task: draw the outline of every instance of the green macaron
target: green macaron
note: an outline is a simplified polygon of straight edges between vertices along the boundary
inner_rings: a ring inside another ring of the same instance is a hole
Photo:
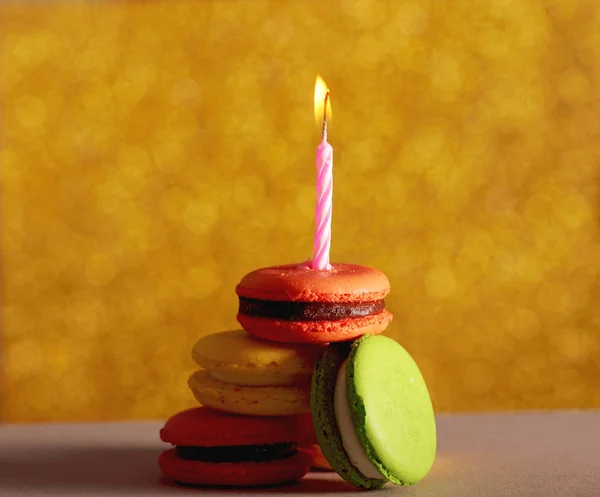
[[[353,342],[332,344],[325,348],[315,368],[311,392],[311,410],[317,438],[325,456],[336,472],[345,480],[362,489],[376,489],[388,482],[400,485],[409,485],[420,481],[429,471],[434,461],[436,449],[436,427],[433,409],[426,385],[417,365],[405,349],[389,337],[365,335]]]

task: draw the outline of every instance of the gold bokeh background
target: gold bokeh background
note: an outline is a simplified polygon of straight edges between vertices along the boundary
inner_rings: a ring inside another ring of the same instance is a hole
[[[336,150],[332,260],[374,265],[387,273],[393,288],[387,304],[396,317],[388,332],[413,354],[425,374],[437,411],[600,407],[600,199],[600,4],[594,1],[523,0],[430,2],[425,0],[312,2],[301,0],[177,0],[157,2],[65,2],[0,4],[1,213],[2,420],[19,421],[157,418],[195,403],[185,383],[194,367],[188,353],[198,336],[236,326],[234,286],[245,273],[257,267],[304,260],[311,255],[314,201],[314,156],[319,137],[312,117],[314,75],[321,72],[331,89],[334,117],[329,139]]]

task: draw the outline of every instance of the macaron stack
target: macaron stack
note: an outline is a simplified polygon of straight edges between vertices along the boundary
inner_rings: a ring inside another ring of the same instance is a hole
[[[334,469],[341,477],[359,488],[376,489],[388,482],[405,485],[417,482],[427,473],[433,462],[436,442],[433,411],[426,386],[416,364],[404,349],[392,339],[378,335],[386,329],[393,316],[386,310],[384,300],[390,289],[387,277],[376,269],[350,264],[334,264],[329,272],[313,270],[306,264],[262,268],[247,274],[235,288],[239,299],[238,321],[244,329],[213,334],[198,340],[191,353],[200,368],[189,378],[189,385],[197,400],[204,406],[180,413],[169,419],[161,432],[161,439],[176,446],[162,454],[159,463],[165,476],[182,483],[202,485],[251,486],[285,483],[299,479],[309,470],[309,466]]]
[[[202,406],[179,413],[169,419],[160,433],[161,439],[176,446],[160,454],[159,463],[164,476],[180,483],[193,485],[246,487],[281,484],[298,480],[307,473],[314,459],[314,454],[302,448],[316,442],[310,415],[310,393],[312,373],[322,350],[321,346],[282,344],[258,339],[241,330],[216,333],[203,337],[193,347],[192,356],[200,368],[191,375],[188,382],[190,389]]]

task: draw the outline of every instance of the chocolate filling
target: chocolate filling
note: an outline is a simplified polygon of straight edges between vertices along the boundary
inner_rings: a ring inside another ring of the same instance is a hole
[[[279,443],[267,445],[250,445],[230,446],[208,447],[186,446],[176,446],[177,455],[182,459],[187,460],[218,463],[250,461],[255,462],[262,462],[283,459],[290,457],[296,453],[297,449],[297,444],[293,443]]]
[[[251,316],[279,319],[289,321],[315,321],[326,320],[330,321],[367,316],[379,313],[386,307],[383,299],[375,301],[359,303],[299,302],[271,301],[239,297],[239,313]]]

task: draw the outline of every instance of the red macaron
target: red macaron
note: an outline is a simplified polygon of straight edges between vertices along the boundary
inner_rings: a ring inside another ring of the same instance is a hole
[[[262,417],[233,415],[216,411],[206,407],[198,407],[178,413],[168,420],[160,432],[160,438],[176,447],[162,453],[159,458],[159,466],[166,477],[180,483],[205,486],[226,486],[245,487],[275,485],[299,480],[308,472],[312,459],[309,453],[299,448],[310,436],[309,417],[301,416]]]
[[[239,297],[238,321],[247,332],[264,339],[292,343],[325,343],[351,340],[365,334],[378,334],[385,330],[393,316],[385,309],[384,297],[389,293],[390,285],[384,273],[373,268],[351,264],[333,264],[330,271],[313,270],[306,264],[292,264],[259,269],[246,275],[237,286],[236,292]]]

